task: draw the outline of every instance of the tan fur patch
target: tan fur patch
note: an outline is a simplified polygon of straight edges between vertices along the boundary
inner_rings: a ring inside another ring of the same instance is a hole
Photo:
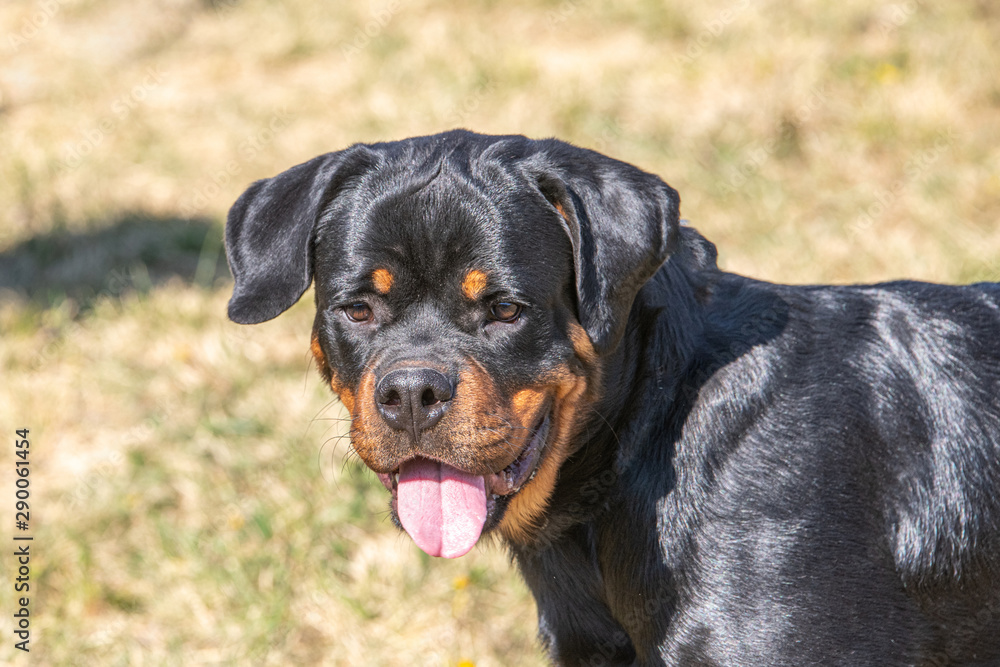
[[[533,421],[527,424],[520,423],[519,415],[513,414],[509,403],[501,399],[489,374],[477,364],[473,363],[459,374],[455,395],[446,415],[439,424],[422,437],[419,444],[393,430],[380,415],[374,400],[375,378],[372,372],[366,372],[357,389],[358,400],[352,409],[352,443],[364,462],[376,472],[389,472],[400,461],[415,453],[447,461],[451,464],[481,474],[487,474],[501,470],[513,461],[526,444],[531,424],[538,420],[545,404],[540,402],[537,412],[526,416]],[[525,397],[520,404],[527,410],[532,402]]]
[[[493,470],[502,469],[514,458],[509,453],[510,446],[491,447],[506,425],[494,417],[503,413],[501,402],[491,376],[476,364],[460,372],[455,397],[447,419],[450,438],[457,442],[464,442],[469,450],[462,453],[467,458],[466,465],[483,465]]]
[[[354,398],[353,393],[339,381],[327,363],[326,359],[318,339],[318,335],[314,330],[309,348],[316,362],[320,373],[340,400],[349,411],[353,411]]]
[[[373,427],[381,422],[375,406],[375,402],[370,398],[374,396],[375,380],[374,373],[369,370],[364,373],[358,388],[358,395],[363,399],[357,402],[352,394],[349,399],[350,404],[342,398],[342,401],[351,414],[352,421],[351,428],[352,432],[351,439],[352,444],[361,457],[372,467],[369,457],[375,456],[377,449],[377,438],[373,437]],[[387,470],[376,470],[376,472],[390,472]]]
[[[564,396],[557,400],[550,426],[549,445],[533,479],[511,499],[499,528],[504,537],[515,543],[526,543],[531,541],[532,534],[538,527],[539,520],[546,508],[556,485],[560,468],[573,450],[574,425],[578,417],[580,400],[586,389],[586,381],[581,377],[561,389]]]
[[[355,393],[331,377],[330,384],[352,416],[352,444],[365,463],[376,472],[389,473],[398,462],[415,453],[447,461],[453,465],[481,474],[503,470],[527,445],[531,430],[541,419],[544,412],[552,409],[548,441],[534,478],[512,497],[498,531],[513,544],[531,543],[543,527],[543,518],[558,481],[560,469],[579,446],[579,429],[588,408],[596,401],[601,373],[601,361],[583,327],[571,320],[567,332],[575,355],[532,386],[522,387],[506,398],[500,396],[490,374],[472,358],[459,376],[454,399],[447,415],[420,445],[405,443],[383,420],[374,402],[375,376],[371,370],[364,373]],[[316,337],[311,348],[318,361],[324,357]]]
[[[568,335],[572,344],[576,356],[587,366],[592,367],[597,365],[598,356],[593,344],[585,330],[578,322],[571,321],[568,326]]]
[[[599,385],[601,370],[598,357],[582,326],[572,321],[568,331],[577,358],[583,367],[583,373],[575,372],[568,366],[553,374],[557,381],[555,389],[556,394],[550,427],[548,451],[544,455],[533,480],[512,498],[499,528],[504,537],[514,543],[529,543],[540,526],[540,520],[547,506],[558,481],[559,471],[569,456],[577,449],[579,425],[586,408],[596,400],[596,389]]]
[[[529,427],[533,424],[532,417],[537,414],[546,400],[547,396],[546,392],[538,389],[530,388],[518,391],[511,397],[511,406],[514,413],[522,424]]]
[[[488,280],[486,274],[482,271],[474,269],[467,273],[462,283],[462,290],[467,299],[473,300],[478,299],[486,288]]]
[[[452,409],[456,417],[465,420],[469,420],[469,427],[478,427],[483,412],[495,412],[499,406],[495,387],[491,377],[476,364],[459,372],[455,398],[456,402]]]
[[[349,413],[354,414],[355,398],[353,393],[348,388],[335,384],[336,378],[331,383],[331,387],[338,396],[340,401],[348,411]]]
[[[325,370],[326,364],[325,356],[322,350],[319,342],[318,335],[314,332],[311,340],[310,349],[321,371]]]
[[[556,201],[553,205],[562,217],[568,221],[569,219],[567,214],[562,204]]]
[[[372,274],[372,279],[375,289],[381,294],[387,294],[390,290],[394,282],[394,277],[391,272],[384,268],[377,268]]]

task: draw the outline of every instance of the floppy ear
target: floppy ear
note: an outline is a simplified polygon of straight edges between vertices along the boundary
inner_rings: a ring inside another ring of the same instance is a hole
[[[228,313],[231,320],[244,324],[255,324],[274,318],[292,306],[311,284],[313,272],[311,244],[317,219],[335,194],[337,184],[349,169],[345,166],[351,149],[324,155],[294,167],[270,179],[258,181],[242,194],[229,211],[225,233],[227,257],[235,282],[233,295],[229,302]]]
[[[534,157],[534,174],[541,192],[562,216],[573,248],[577,297],[580,321],[598,352],[603,353],[616,347],[623,335],[632,304],[639,290],[657,271],[679,242],[679,194],[658,177],[598,153],[553,140],[540,142],[544,150]]]

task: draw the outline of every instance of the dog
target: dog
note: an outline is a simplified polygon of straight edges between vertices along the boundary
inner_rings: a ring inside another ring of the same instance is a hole
[[[555,665],[814,665],[887,666],[1000,665],[1000,284],[945,286],[914,281],[864,286],[788,286],[758,281],[718,270],[715,246],[679,218],[679,194],[658,177],[607,156],[555,140],[455,132],[348,148],[318,157],[249,187],[227,215],[226,248],[235,283],[227,314],[233,321],[250,325],[274,318],[294,304],[314,281],[316,312],[310,345],[320,373],[351,414],[351,445],[391,494],[391,518],[430,556],[459,557],[489,534],[505,543],[538,604],[540,639]]]

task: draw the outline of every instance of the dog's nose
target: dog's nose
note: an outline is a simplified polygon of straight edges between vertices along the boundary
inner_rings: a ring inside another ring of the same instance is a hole
[[[376,406],[386,422],[394,429],[410,431],[417,440],[422,431],[431,427],[439,421],[449,405],[454,393],[453,385],[449,378],[440,372],[431,368],[421,367],[407,367],[389,371],[377,384],[375,394]]]

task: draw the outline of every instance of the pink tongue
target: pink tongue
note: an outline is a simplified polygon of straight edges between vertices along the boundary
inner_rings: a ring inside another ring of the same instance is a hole
[[[420,458],[402,464],[399,474],[397,497],[397,512],[404,528],[418,546],[429,555],[456,558],[465,554],[476,544],[484,525],[486,516],[486,503],[485,482],[483,476],[475,476],[438,462]]]

